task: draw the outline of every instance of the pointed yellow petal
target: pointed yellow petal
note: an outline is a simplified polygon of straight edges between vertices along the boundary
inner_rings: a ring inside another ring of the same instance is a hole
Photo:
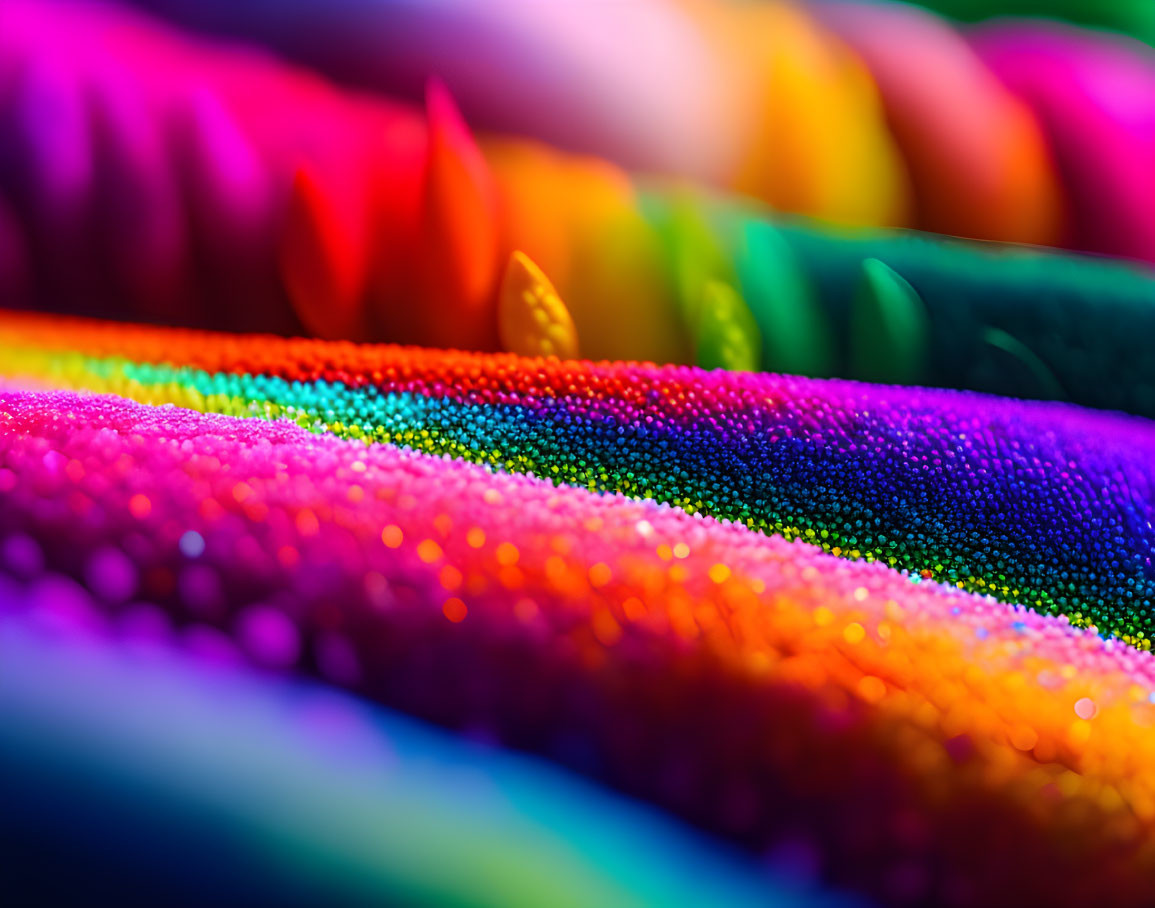
[[[576,329],[570,313],[551,282],[536,264],[520,250],[511,254],[501,285],[499,308],[499,328],[502,346],[505,350],[527,356],[556,356],[562,359],[574,359],[579,357],[579,347]]]

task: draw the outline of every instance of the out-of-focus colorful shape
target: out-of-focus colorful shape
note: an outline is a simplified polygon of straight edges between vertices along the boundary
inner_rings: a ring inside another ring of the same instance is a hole
[[[1053,129],[1047,101],[1010,78],[972,45],[969,31],[907,3],[708,0],[626,0],[609,13],[597,5],[456,0],[432,4],[407,0],[291,0],[265,15],[223,0],[137,0],[142,5],[204,31],[254,39],[353,84],[395,96],[417,98],[425,78],[444,77],[472,121],[483,127],[537,137],[569,149],[603,155],[635,170],[683,176],[752,194],[781,210],[860,224],[903,225],[984,239],[1066,245],[1155,260],[1150,204],[1139,237],[1122,226],[1091,234],[1082,220],[1082,177],[1070,171],[1066,155],[1078,154],[1077,168],[1093,170],[1103,158],[1091,132],[1077,149]],[[1111,131],[1142,131],[1143,141],[1111,151],[1127,173],[1149,171],[1155,97],[1155,51],[1113,36],[1069,29],[1057,59],[1071,69],[1051,85],[1059,97],[1086,57],[1113,57],[1112,88],[1079,100]],[[1076,0],[1055,3],[985,0],[985,14],[1039,11],[1122,22],[1150,35],[1155,16],[1146,0]],[[991,25],[988,30],[1028,53],[1032,40],[1053,30],[1054,22]],[[931,0],[955,14],[968,0]],[[1108,197],[1096,211],[1106,223],[1116,202]],[[1115,91],[1130,98],[1130,111],[1114,104]],[[1135,198],[1151,198],[1141,181]]]
[[[501,342],[519,352],[652,361],[901,381],[1045,397],[1155,416],[1155,366],[1144,339],[1155,327],[1155,276],[1146,268],[1015,248],[954,244],[918,234],[845,231],[772,219],[763,207],[631,178],[606,161],[566,156],[529,142],[469,136],[443,87],[430,86],[427,117],[393,103],[338,92],[315,78],[248,53],[188,41],[114,7],[11,1],[0,8],[0,107],[3,133],[0,196],[11,198],[12,217],[0,217],[0,275],[7,300],[215,327],[493,349]],[[848,307],[848,300],[877,297],[872,269],[884,269],[892,288],[910,287],[899,328],[883,323],[899,313],[893,305]],[[897,369],[879,373],[862,343],[886,335]],[[1119,192],[1133,222],[1147,213]],[[955,187],[972,183],[942,177],[929,182]]]
[[[899,2],[877,5],[855,2],[816,3],[807,9],[829,30],[851,45],[861,57],[879,87],[888,127],[901,149],[912,189],[914,209],[910,223],[923,229],[977,238],[1039,243],[1074,243],[1069,226],[1074,213],[1069,210],[1065,170],[1059,168],[1034,110],[999,80],[954,26]]]
[[[460,0],[433,4],[388,0],[323,3],[297,2],[237,9],[224,3],[186,4],[162,1],[146,4],[180,21],[253,38],[360,87],[416,100],[430,76],[444,79],[473,121],[495,131],[538,137],[573,152],[599,154],[632,169],[682,176],[745,191],[783,208],[856,223],[897,224],[906,219],[908,194],[900,153],[884,124],[872,80],[850,49],[829,37],[798,5],[774,2],[738,4],[636,0],[616,4],[609,20],[590,4]]]
[[[662,817],[539,762],[434,730],[324,686],[263,676],[245,668],[227,635],[207,628],[166,629],[139,609],[109,620],[77,584],[49,575],[25,586],[0,573],[4,591],[0,628],[0,838],[5,848],[5,897],[19,904],[113,903],[131,893],[135,904],[318,905],[667,905],[678,902],[795,906],[857,904],[820,895]]]
[[[1076,247],[1102,253],[1148,259],[1155,244],[1155,219],[1151,218],[1155,181],[1155,49],[1139,56],[1129,41],[1066,29],[1023,24],[984,28],[971,39],[984,64],[1021,98],[1026,99],[1043,124],[1055,159],[1065,177],[1066,194],[1071,214],[1068,241]]]
[[[1084,25],[1115,30],[1151,44],[1155,44],[1155,7],[1147,0],[909,0],[955,20],[972,21],[1011,16],[1033,17],[1052,20],[1060,19]],[[882,4],[891,0],[870,0]]]

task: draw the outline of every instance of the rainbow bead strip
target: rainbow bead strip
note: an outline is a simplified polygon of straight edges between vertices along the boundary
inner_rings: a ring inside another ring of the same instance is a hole
[[[0,393],[0,564],[6,583],[54,593],[55,610],[75,624],[91,612],[120,626],[179,640],[197,651],[308,674],[473,736],[534,752],[661,806],[752,850],[804,852],[827,881],[886,900],[984,906],[1010,894],[1029,903],[1079,905],[1097,894],[1117,904],[1142,904],[1155,880],[1155,662],[1151,655],[1047,617],[934,583],[919,583],[882,565],[833,558],[819,549],[665,506],[491,471],[478,465],[311,433],[292,424],[196,413],[89,394]],[[508,377],[533,374],[536,365],[498,360]]]
[[[1152,428],[1138,419],[959,393],[629,364],[593,364],[171,331],[11,315],[0,321],[0,352],[5,373],[55,386],[115,393],[150,403],[173,403],[203,411],[295,421],[306,428],[372,444],[390,443],[595,491],[615,492],[733,521],[755,530],[812,543],[833,554],[882,563],[906,572],[1058,615],[1143,649],[1151,647],[1155,582],[1152,566]]]

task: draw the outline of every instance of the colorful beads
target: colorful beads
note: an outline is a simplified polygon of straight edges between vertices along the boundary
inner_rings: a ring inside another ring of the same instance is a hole
[[[1155,781],[1148,772],[1155,755],[1155,664],[1151,656],[1068,624],[864,562],[838,560],[818,549],[665,506],[492,472],[480,466],[313,434],[286,423],[208,415],[97,396],[7,393],[0,395],[0,576],[31,591],[82,581],[92,593],[59,612],[59,620],[213,644],[269,669],[306,672],[467,733],[543,755],[668,809],[758,852],[805,847],[826,879],[888,900],[987,905],[1004,893],[1073,905],[1099,891],[1121,904],[1141,903],[1155,878]]]
[[[1155,627],[1155,578],[1151,570],[1151,428],[1140,420],[967,394],[629,364],[600,364],[197,334],[10,316],[0,322],[4,371],[61,386],[117,393],[150,403],[173,403],[211,412],[292,420],[304,427],[371,444],[388,443],[541,477],[555,483],[649,499],[819,546],[834,555],[871,561],[1071,620],[1148,649]]]
[[[283,53],[176,30],[123,5],[72,0],[2,0],[0,14],[0,846],[16,869],[7,900],[262,903],[696,904],[1148,906],[1155,890],[1155,436],[1155,208],[1155,50],[1117,36],[1030,21],[963,27],[904,3],[642,0],[612,4],[291,0],[244,12],[231,0],[137,2]]]

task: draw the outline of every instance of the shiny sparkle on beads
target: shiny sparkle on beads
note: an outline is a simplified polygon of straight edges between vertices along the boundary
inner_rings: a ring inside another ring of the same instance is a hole
[[[310,672],[417,715],[545,755],[667,808],[763,854],[803,835],[840,880],[885,901],[896,878],[918,879],[917,901],[985,906],[1013,890],[1031,903],[1081,904],[1092,889],[1113,904],[1143,903],[1155,882],[1150,846],[1155,839],[1155,658],[1050,617],[933,583],[912,584],[901,573],[662,505],[500,474],[476,465],[311,433],[294,425],[137,405],[110,397],[0,393],[0,476],[13,476],[0,490],[0,584],[19,584],[57,620],[114,627],[127,634],[172,636],[208,658],[245,658],[274,670]],[[189,557],[190,532],[204,543],[198,558]],[[131,503],[138,494],[150,500],[147,514]]]
[[[881,562],[919,580],[932,580],[1058,615],[1141,649],[1149,649],[1155,628],[1154,431],[1142,421],[1055,405],[1035,404],[962,393],[627,364],[598,364],[267,338],[241,338],[10,315],[0,318],[0,349],[8,373],[225,414],[292,420],[313,431],[374,444],[386,443],[543,478],[557,484],[648,499],[815,545],[839,557]],[[685,542],[668,543],[671,558],[684,558]]]

